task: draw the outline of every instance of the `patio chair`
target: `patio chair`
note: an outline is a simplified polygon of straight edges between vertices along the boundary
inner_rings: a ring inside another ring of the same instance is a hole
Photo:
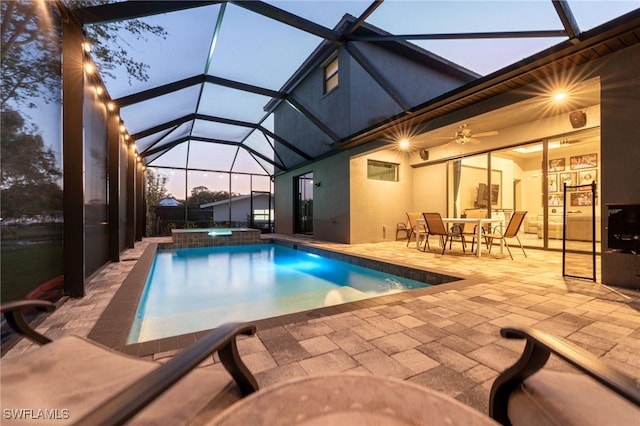
[[[2,304],[0,308],[10,326],[19,333],[43,346],[14,357],[4,357],[1,362],[2,404],[3,414],[12,409],[55,410],[56,421],[87,425],[120,424],[130,420],[133,424],[185,424],[198,419],[209,418],[226,408],[236,401],[258,389],[257,382],[240,358],[235,341],[238,335],[253,335],[257,329],[251,324],[230,323],[223,325],[204,336],[164,364],[123,354],[78,336],[66,336],[53,341],[32,329],[24,320],[24,310],[35,308],[46,311],[53,311],[56,305],[42,300],[26,300]],[[227,373],[218,365],[195,368],[216,351]],[[26,422],[4,415],[3,425]]]
[[[459,225],[462,227],[462,232],[466,238],[471,237],[472,239],[471,251],[473,252],[474,250],[475,239],[477,235],[477,225],[473,225],[469,223],[463,223]],[[487,210],[469,210],[465,213],[467,218],[475,218],[479,219],[487,217]],[[483,226],[483,234],[487,231]],[[489,248],[487,242],[487,249]],[[487,241],[485,238],[485,242]]]
[[[418,231],[420,231],[421,235],[425,235],[424,236],[427,247],[429,243],[428,239],[429,235],[428,227],[423,224],[418,224],[417,221],[421,216],[421,212],[407,212],[408,226],[409,232],[407,242],[407,247],[409,246],[411,239],[412,235],[418,235]],[[416,241],[417,246],[420,247],[420,241]]]
[[[443,248],[442,253],[443,255],[445,251],[447,242],[449,242],[450,248],[451,249],[452,242],[454,238],[460,238],[462,245],[463,253],[465,253],[465,238],[460,227],[452,227],[452,230],[447,230],[446,226],[445,226],[440,213],[423,213],[423,216],[430,235],[440,236]],[[428,246],[426,243],[423,251],[425,251]]]
[[[395,235],[396,242],[399,238],[400,233],[404,233],[404,238],[409,238],[409,228],[408,224],[403,222],[398,222],[396,228],[396,237]]]
[[[510,250],[506,238],[516,238],[525,257],[527,257],[526,253],[518,236],[517,235],[527,213],[527,211],[516,211],[512,216],[503,234],[500,230],[498,226],[494,227],[491,232],[484,235],[486,241],[489,247],[489,252],[491,252],[492,244],[494,239],[498,239],[503,242],[512,260],[513,260],[513,256]]]
[[[493,419],[504,425],[524,426],[531,425],[578,425],[582,426],[597,425],[640,425],[640,383],[635,379],[617,370],[592,354],[571,342],[531,328],[502,328],[501,335],[507,339],[527,339],[521,358],[500,374],[494,382],[490,391],[489,414]],[[542,369],[552,354],[568,363],[577,369],[558,371],[553,371],[549,368]]]

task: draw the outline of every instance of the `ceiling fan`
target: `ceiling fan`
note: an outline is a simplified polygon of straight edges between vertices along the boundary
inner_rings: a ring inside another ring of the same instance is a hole
[[[477,144],[481,142],[475,138],[498,135],[498,131],[490,131],[478,133],[473,133],[470,128],[465,124],[461,124],[455,134],[451,139],[458,144],[463,145],[468,143]]]

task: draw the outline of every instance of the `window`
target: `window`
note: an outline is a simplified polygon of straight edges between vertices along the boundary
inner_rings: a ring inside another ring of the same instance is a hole
[[[254,222],[267,222],[271,219],[270,218],[274,217],[274,211],[272,208],[271,210],[267,209],[254,209],[253,216]]]
[[[336,57],[325,67],[324,72],[324,94],[328,93],[335,89],[338,85],[339,78],[338,77],[339,66],[338,65],[338,58]]]
[[[396,182],[400,181],[399,180],[399,164],[384,162],[373,160],[368,160],[367,167],[367,179]]]

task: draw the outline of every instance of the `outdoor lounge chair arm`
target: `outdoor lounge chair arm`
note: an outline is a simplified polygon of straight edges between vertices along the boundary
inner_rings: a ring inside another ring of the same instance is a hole
[[[167,390],[176,382],[197,366],[208,356],[214,352],[218,351],[223,365],[239,386],[243,396],[249,395],[258,389],[258,385],[254,377],[242,361],[237,350],[236,336],[240,334],[252,335],[256,332],[256,328],[253,324],[235,323],[230,323],[222,325],[203,337],[167,362],[132,384],[126,389],[108,400],[75,424],[80,425],[103,425],[122,424]]]
[[[29,309],[35,309],[44,312],[51,312],[56,309],[56,305],[48,301],[33,299],[26,299],[3,303],[0,306],[0,312],[4,315],[9,326],[17,333],[24,336],[41,345],[43,345],[51,342],[51,339],[35,331],[27,322],[24,316],[25,311]]]
[[[510,394],[527,378],[544,366],[551,353],[559,357],[634,404],[640,406],[640,384],[630,377],[607,365],[598,358],[580,347],[566,340],[555,337],[541,331],[525,327],[519,328],[501,328],[501,335],[506,338],[515,339],[526,339],[526,345],[523,353],[516,363],[500,374],[493,384],[490,395],[489,413],[492,418],[505,425],[510,424],[507,415],[507,407]]]

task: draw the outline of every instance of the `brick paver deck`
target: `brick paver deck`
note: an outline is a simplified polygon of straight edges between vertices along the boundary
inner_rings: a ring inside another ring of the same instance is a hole
[[[443,392],[483,412],[487,412],[490,385],[499,372],[514,362],[523,348],[523,342],[501,339],[499,329],[505,326],[530,326],[564,337],[583,347],[634,377],[640,378],[640,295],[638,291],[612,288],[599,283],[561,276],[561,253],[528,249],[526,259],[518,249],[514,250],[515,261],[496,250],[480,259],[452,251],[443,255],[433,252],[423,253],[402,241],[370,244],[344,245],[301,239],[304,243],[355,255],[375,258],[460,277],[462,281],[430,287],[428,292],[406,292],[397,297],[372,302],[350,311],[272,327],[262,327],[256,336],[242,339],[239,343],[240,352],[262,387],[295,377],[342,372],[355,372],[400,378]],[[107,265],[89,281],[85,298],[68,300],[37,328],[52,338],[71,333],[86,337],[114,294],[148,243],[158,239],[146,239],[124,253],[121,262]],[[584,265],[589,266],[590,256],[574,255],[570,262],[575,273]],[[12,358],[33,347],[22,340],[5,355]],[[157,360],[175,355],[176,349],[150,355]],[[563,362],[552,357],[549,368],[569,369]]]

